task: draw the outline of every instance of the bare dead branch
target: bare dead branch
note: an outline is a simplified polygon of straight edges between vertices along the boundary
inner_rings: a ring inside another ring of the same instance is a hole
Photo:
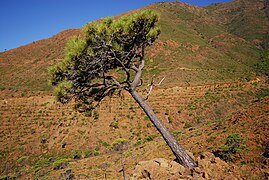
[[[145,98],[144,99],[145,101],[148,100],[149,97],[152,91],[153,87],[160,86],[163,81],[164,81],[165,77],[163,78],[162,79],[158,84],[154,84],[154,76],[153,76],[150,84],[148,84],[149,90],[145,89],[145,90],[147,93]]]

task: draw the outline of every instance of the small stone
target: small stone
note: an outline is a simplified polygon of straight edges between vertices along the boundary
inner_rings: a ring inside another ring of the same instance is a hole
[[[154,159],[154,163],[155,161],[158,165],[159,163],[159,166],[167,169],[168,167],[169,169],[169,165],[167,160],[163,158],[157,158],[159,159]]]
[[[197,168],[194,168],[194,171],[199,174],[203,173],[202,172],[202,171],[199,167],[195,167]]]
[[[169,172],[173,175],[174,175],[178,174],[183,175],[186,169],[185,168],[185,167],[174,161],[171,161],[170,163],[171,167],[169,168]]]
[[[151,179],[151,175],[149,171],[145,170],[143,170],[142,173],[142,178],[147,178]]]
[[[208,152],[204,152],[200,155],[200,159],[209,159],[210,161],[214,161],[215,157],[213,153]]]
[[[205,172],[203,172],[202,177],[206,179],[209,179],[209,175]]]

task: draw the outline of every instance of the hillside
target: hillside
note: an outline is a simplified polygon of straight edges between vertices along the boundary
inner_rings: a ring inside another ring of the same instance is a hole
[[[106,167],[108,177],[119,180],[123,175],[119,172],[121,168],[121,153],[112,148],[112,143],[121,138],[128,140],[128,145],[125,150],[126,173],[131,176],[135,166],[138,162],[152,159],[157,157],[173,160],[174,156],[155,129],[136,103],[127,94],[122,98],[106,99],[98,110],[89,116],[84,116],[72,110],[72,105],[64,106],[54,102],[53,97],[49,96],[36,96],[25,98],[11,98],[0,101],[1,134],[1,171],[2,175],[17,176],[23,178],[45,178],[49,176],[57,179],[60,175],[71,169],[73,175],[87,175],[95,179],[102,179]],[[269,99],[257,89],[269,87],[262,80],[258,80],[245,83],[208,84],[203,86],[183,87],[176,86],[164,89],[156,89],[150,98],[149,102],[154,110],[183,146],[197,157],[202,153],[216,151],[224,144],[229,135],[238,134],[243,138],[241,152],[235,155],[230,165],[237,165],[241,176],[245,178],[249,176],[260,179],[268,169],[267,160],[262,154],[269,135],[268,108]],[[54,162],[61,161],[63,166],[58,168]]]
[[[247,0],[236,0],[229,3],[217,4],[209,6],[206,9],[212,13],[213,17],[219,20],[220,23],[227,27],[227,30],[231,33],[250,41],[254,43],[259,43],[263,39],[265,35],[269,33],[269,4],[268,0],[261,0],[257,1]]]
[[[165,77],[163,84],[153,90],[148,102],[156,113],[180,143],[200,162],[199,167],[192,171],[168,173],[151,167],[152,159],[165,158],[173,164],[174,156],[143,112],[128,94],[105,99],[98,108],[86,116],[74,111],[72,104],[64,105],[55,102],[51,88],[47,84],[47,68],[54,62],[63,58],[65,44],[71,37],[82,34],[80,29],[69,29],[50,38],[38,41],[0,54],[0,179],[16,178],[21,179],[122,179],[122,162],[124,162],[124,171],[127,178],[140,176],[145,178],[165,176],[170,178],[197,179],[217,179],[225,177],[227,179],[265,179],[269,177],[269,83],[268,76],[258,73],[256,64],[266,57],[267,50],[262,48],[262,43],[266,41],[265,37],[269,30],[268,1],[236,0],[229,3],[219,3],[204,7],[192,6],[181,2],[167,3],[157,3],[144,8],[152,9],[161,13],[161,36],[147,52],[147,61],[144,77],[146,85],[155,74],[157,80]],[[124,139],[126,141],[123,151],[118,150],[116,144]],[[229,138],[236,143],[227,145]],[[160,176],[153,176],[152,172],[158,172]],[[143,87],[139,92],[143,95]]]
[[[223,10],[235,6],[232,4],[218,4],[213,7],[196,7],[181,3],[160,3],[147,7],[155,10],[161,12],[162,16],[160,24],[162,33],[158,41],[148,52],[148,63],[146,77],[150,77],[153,73],[159,76],[168,76],[165,82],[168,86],[175,83],[181,83],[181,85],[192,84],[201,84],[205,82],[225,81],[230,80],[239,80],[250,79],[256,75],[252,66],[259,61],[260,51],[256,46],[247,39],[237,36],[237,32],[227,31],[232,22],[222,23],[224,17],[230,19],[231,14],[224,16]],[[4,95],[23,95],[50,91],[52,89],[47,86],[47,69],[54,61],[63,57],[64,48],[66,41],[75,35],[81,34],[80,29],[71,29],[62,32],[50,38],[35,42],[0,54],[1,72],[0,87]],[[245,14],[249,14],[252,18],[246,20],[251,26],[256,28],[255,23],[259,22],[259,30],[268,29],[268,23],[257,21],[257,18],[265,14],[262,14],[257,17],[250,12],[244,11]],[[234,18],[236,22],[240,23],[242,21],[236,19],[238,14]],[[256,32],[255,29],[250,29],[246,32]],[[239,28],[235,29],[241,29],[245,27],[238,24]],[[259,37],[264,32],[258,32]],[[254,8],[251,3],[248,7]],[[240,5],[236,0],[234,4]],[[251,36],[245,35],[248,37],[255,37]]]
[[[0,73],[1,77],[0,82],[0,88],[3,92],[4,96],[11,93],[15,95],[16,93],[20,95],[23,93],[28,94],[26,93],[32,94],[33,92],[46,91],[50,90],[47,84],[47,69],[54,61],[63,57],[64,47],[69,38],[81,33],[79,29],[69,29],[58,34],[50,38],[42,40],[14,49],[4,52],[0,53]]]

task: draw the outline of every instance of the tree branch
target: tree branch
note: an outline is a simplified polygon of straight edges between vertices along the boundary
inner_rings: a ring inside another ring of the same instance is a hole
[[[154,84],[154,79],[153,78],[155,77],[153,77],[150,84],[147,85],[151,88],[149,88],[149,91],[148,91],[145,89],[147,91],[147,95],[146,96],[143,100],[148,100],[149,97],[151,93],[154,86],[160,86],[163,81],[164,81],[165,77],[163,78],[162,79],[158,84]]]
[[[131,69],[135,71],[136,72],[140,71],[139,70],[134,64],[132,66],[131,64]]]
[[[118,82],[116,78],[112,76],[105,76],[105,79],[109,79],[113,81],[114,85],[116,85],[119,89],[123,89],[123,86],[119,83],[121,82]]]
[[[132,90],[136,90],[135,89],[141,81],[142,71],[144,67],[145,64],[144,59],[141,59],[141,61],[139,67],[137,69],[136,74],[133,81],[130,85],[130,89]]]

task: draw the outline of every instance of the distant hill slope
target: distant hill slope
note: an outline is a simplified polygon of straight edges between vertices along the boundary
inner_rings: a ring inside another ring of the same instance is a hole
[[[159,39],[147,53],[148,62],[145,74],[146,79],[150,79],[154,74],[160,77],[167,76],[164,85],[168,86],[211,83],[219,81],[233,81],[249,79],[256,75],[252,66],[260,60],[259,49],[252,42],[255,40],[259,42],[268,28],[268,17],[266,1],[259,1],[255,2],[244,0],[238,0],[230,3],[217,4],[206,7],[198,7],[179,2],[169,3],[158,3],[144,8],[153,9],[161,13],[161,20],[160,22],[162,33]],[[47,93],[52,90],[47,84],[47,69],[54,61],[63,57],[65,43],[73,36],[81,34],[81,29],[69,29],[58,34],[50,38],[39,41],[14,49],[0,53],[0,88],[2,96],[33,94],[43,92]]]
[[[255,1],[251,0],[235,0],[235,1],[228,3],[210,5],[210,6],[206,7],[216,19],[219,19],[220,22],[226,26],[228,31],[247,40],[254,41],[261,41],[265,35],[269,33],[269,0],[259,0]]]
[[[38,91],[45,91],[49,89],[46,82],[47,74],[47,69],[50,64],[55,60],[63,57],[64,46],[70,37],[80,34],[80,29],[69,29],[58,34],[50,38],[37,41],[27,45],[14,49],[1,53],[0,54],[0,89],[10,92],[23,91],[29,92]]]

